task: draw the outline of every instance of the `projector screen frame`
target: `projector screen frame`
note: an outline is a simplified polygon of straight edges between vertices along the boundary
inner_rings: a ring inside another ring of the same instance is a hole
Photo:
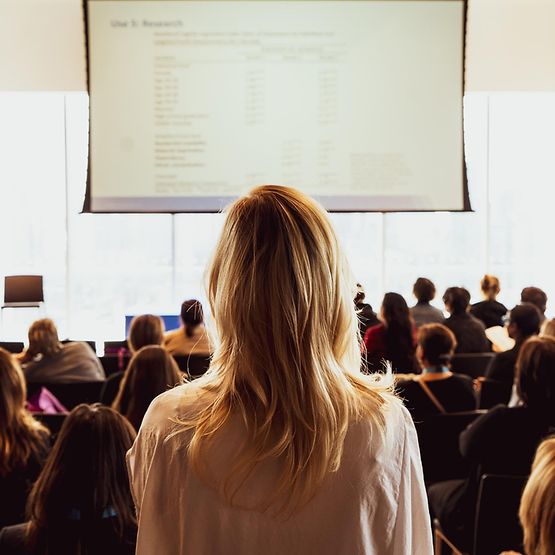
[[[216,214],[221,212],[238,197],[213,197],[221,201],[222,208],[216,209],[196,208],[192,205],[186,209],[170,210],[153,208],[148,210],[123,208],[119,210],[101,210],[92,208],[91,154],[90,127],[91,114],[90,107],[90,59],[88,15],[88,7],[91,2],[102,0],[82,0],[86,57],[86,83],[89,100],[88,117],[88,151],[85,196],[81,213],[104,214],[185,214],[189,213],[208,214]],[[464,126],[464,103],[461,101],[462,151],[462,209],[427,209],[423,208],[407,209],[362,209],[342,208],[326,209],[331,213],[418,213],[451,212],[455,213],[474,212],[471,206],[466,163],[466,154]],[[466,71],[467,26],[468,12],[468,0],[389,0],[393,2],[420,2],[424,1],[453,2],[462,3],[463,12],[462,23],[463,27],[462,32],[463,43],[462,48],[462,88],[461,99],[464,99]],[[325,205],[325,199],[334,198],[329,196],[321,198],[316,195],[311,195],[318,201]],[[381,0],[358,0],[364,2],[372,2]],[[253,183],[252,187],[265,184],[263,183]],[[339,2],[342,0],[323,0],[329,2]],[[158,199],[148,198],[151,204]],[[166,197],[162,201],[166,202],[170,199]],[[139,1],[150,1],[148,0],[135,0]],[[199,200],[192,198],[188,200]]]

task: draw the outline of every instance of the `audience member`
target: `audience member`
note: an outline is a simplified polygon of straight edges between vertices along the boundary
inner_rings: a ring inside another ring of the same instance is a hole
[[[539,310],[541,314],[540,332],[543,332],[545,326],[547,321],[545,315],[547,304],[547,296],[545,292],[541,289],[537,287],[530,286],[523,289],[521,293],[521,303],[531,303],[535,305]]]
[[[128,345],[132,354],[147,345],[162,345],[164,341],[164,324],[162,319],[158,316],[150,314],[146,314],[133,317],[128,332]]]
[[[141,348],[132,358],[126,370],[117,397],[111,407],[126,417],[136,430],[138,430],[148,407],[155,397],[183,381],[183,376],[172,356],[163,347],[151,345]]]
[[[228,212],[209,274],[209,299],[221,341],[214,355],[211,371],[203,377],[158,396],[149,409],[128,460],[139,519],[138,554],[226,553],[238,549],[245,553],[432,553],[431,533],[416,435],[411,418],[400,402],[372,378],[360,373],[360,351],[357,339],[357,322],[347,266],[332,227],[323,209],[303,194],[287,187],[263,186],[235,202]]]
[[[413,293],[418,303],[410,309],[411,315],[417,328],[425,324],[436,323],[442,324],[445,319],[443,312],[437,308],[433,307],[430,303],[434,298],[436,294],[436,289],[434,283],[430,280],[420,276],[413,285]]]
[[[376,368],[376,363],[381,364],[382,360],[390,361],[395,372],[410,373],[417,369],[415,354],[415,339],[416,331],[406,302],[400,294],[390,292],[385,295],[382,304],[380,317],[383,323],[368,329],[364,338],[364,345],[369,366]]]
[[[555,337],[555,319],[551,319],[547,321],[546,321],[544,326],[543,327],[542,335],[544,336],[548,336]]]
[[[483,323],[468,312],[470,298],[470,294],[465,288],[459,287],[450,287],[445,292],[443,299],[446,309],[450,315],[445,321],[445,325],[454,333],[457,341],[456,353],[477,353],[490,351],[490,345],[485,334],[485,327]]]
[[[21,522],[24,516],[27,495],[39,473],[49,448],[49,432],[26,411],[26,387],[23,374],[17,362],[10,353],[0,348],[0,528],[7,525]]]
[[[440,324],[426,324],[419,329],[416,356],[422,369],[422,374],[415,377],[411,380],[400,381],[397,385],[400,394],[416,422],[430,416],[452,412],[474,410],[476,406],[476,401],[472,379],[464,375],[455,374],[450,371],[450,361],[456,346],[456,340],[454,334],[447,328]]]
[[[517,407],[497,406],[476,420],[460,435],[460,451],[473,467],[466,481],[453,480],[432,485],[429,489],[430,507],[449,537],[460,547],[467,548],[472,537],[473,520],[480,476],[485,473],[516,475],[528,475],[534,454],[538,445],[555,423],[555,339],[546,337],[533,337],[524,343],[518,356],[516,368],[516,385],[522,405]]]
[[[357,291],[354,301],[357,312],[359,324],[359,331],[362,338],[363,338],[368,328],[380,324],[380,321],[377,315],[373,310],[371,304],[364,303],[365,297],[365,291],[363,287],[360,283],[356,283]]]
[[[534,461],[531,474],[522,496],[519,515],[524,533],[524,549],[527,554],[542,555],[553,555],[555,551],[555,438],[551,438],[544,441],[538,448]]]
[[[111,409],[97,405],[80,405],[71,412],[64,423],[45,466],[32,491],[28,507],[28,522],[4,528],[0,534],[0,554],[5,555],[33,555],[54,554],[58,555],[91,554],[106,554],[131,555],[135,553],[136,522],[126,469],[125,455],[132,445],[135,433],[131,425],[120,415]]]
[[[539,333],[541,315],[536,306],[530,303],[524,303],[514,307],[510,312],[510,317],[508,327],[508,335],[515,340],[515,344],[513,348],[507,351],[497,354],[491,364],[486,373],[486,378],[510,384],[514,383],[515,369],[516,361],[520,350],[525,341],[530,337]]]
[[[181,307],[181,319],[182,325],[178,329],[167,332],[164,339],[164,345],[169,352],[174,355],[181,355],[186,356],[190,355],[209,356],[212,350],[210,339],[204,324],[204,318],[202,304],[197,300],[186,300]]]
[[[30,326],[28,334],[29,345],[20,358],[27,383],[35,382],[58,383],[81,382],[102,380],[106,377],[103,368],[98,358],[92,349],[87,343],[81,342],[60,343],[56,326],[51,319],[41,319],[36,321]]]
[[[482,292],[486,300],[473,304],[470,310],[471,314],[483,322],[486,328],[504,325],[503,318],[507,312],[507,308],[501,303],[496,300],[497,296],[500,291],[500,283],[498,278],[492,275],[485,274],[480,283]]]

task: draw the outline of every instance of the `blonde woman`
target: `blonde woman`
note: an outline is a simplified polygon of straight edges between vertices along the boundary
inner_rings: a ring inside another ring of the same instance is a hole
[[[536,453],[529,479],[522,496],[519,512],[519,516],[524,533],[524,543],[525,553],[529,555],[552,555],[555,551],[555,438],[550,438],[541,443]],[[512,551],[503,553],[502,555],[520,555]]]
[[[504,305],[496,300],[497,296],[500,291],[500,281],[496,276],[485,274],[480,283],[481,289],[484,299],[483,301],[473,304],[470,311],[472,315],[483,322],[486,328],[504,325],[503,318],[506,314],[508,310]]]
[[[49,432],[25,410],[26,388],[23,374],[16,360],[6,351],[0,348],[0,529],[5,526],[22,522],[24,518],[27,495],[39,473],[46,457],[49,446]]]
[[[351,277],[333,229],[324,210],[310,198],[291,188],[263,185],[232,204],[208,275],[208,295],[220,340],[208,373],[200,379],[158,396],[147,411],[137,439],[128,456],[132,488],[139,518],[137,555],[201,553],[281,554],[285,553],[427,555],[432,553],[429,517],[416,436],[411,418],[398,399],[360,372],[360,353]]]

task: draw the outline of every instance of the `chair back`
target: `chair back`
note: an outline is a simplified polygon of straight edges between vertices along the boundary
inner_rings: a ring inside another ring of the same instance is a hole
[[[57,414],[37,413],[33,413],[33,417],[47,427],[51,433],[53,437],[57,436],[66,418],[67,414]]]
[[[478,405],[479,409],[488,409],[500,404],[508,404],[511,396],[512,386],[510,383],[501,382],[489,379],[482,379],[481,384]]]
[[[469,411],[464,412],[435,415],[415,424],[418,436],[425,482],[429,484],[452,479],[463,479],[467,477],[470,470],[469,464],[462,456],[459,449],[459,436],[462,431],[477,418],[487,411]]]
[[[451,368],[453,372],[467,375],[475,379],[479,377],[484,377],[492,361],[495,357],[495,353],[462,353],[453,355],[451,362]]]
[[[106,377],[108,377],[114,374],[119,372],[123,372],[127,367],[131,356],[125,355],[123,353],[120,355],[106,355],[99,358],[105,373]]]
[[[102,388],[104,384],[104,381],[77,382],[67,383],[32,383],[28,384],[28,398],[42,387],[48,389],[69,411],[78,405],[83,403],[92,404],[100,401],[100,396]]]
[[[21,353],[23,351],[24,347],[24,343],[22,342],[0,342],[0,347],[13,354]]]
[[[118,341],[104,341],[104,355],[110,355],[110,354],[114,355],[118,354],[122,350],[128,354],[129,350],[127,340],[122,340]]]
[[[210,357],[195,355],[174,355],[174,358],[180,370],[188,374],[192,378],[197,378],[203,375],[208,369],[210,365]]]
[[[493,475],[487,474],[481,477],[477,503],[473,555],[497,555],[504,551],[513,551],[522,552],[523,532],[518,519],[518,512],[522,493],[528,477],[516,476]]]
[[[117,395],[125,372],[121,371],[122,372],[117,372],[108,377],[103,386],[100,396],[100,402],[105,405],[111,406]]]

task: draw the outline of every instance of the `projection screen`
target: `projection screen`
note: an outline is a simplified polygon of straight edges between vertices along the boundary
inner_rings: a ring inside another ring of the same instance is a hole
[[[462,107],[464,71],[465,4],[463,0],[279,0],[87,0],[87,30],[90,107],[90,141],[88,210],[102,212],[216,212],[254,185],[268,183],[294,186],[317,198],[331,211],[463,210],[468,208],[464,162]]]

